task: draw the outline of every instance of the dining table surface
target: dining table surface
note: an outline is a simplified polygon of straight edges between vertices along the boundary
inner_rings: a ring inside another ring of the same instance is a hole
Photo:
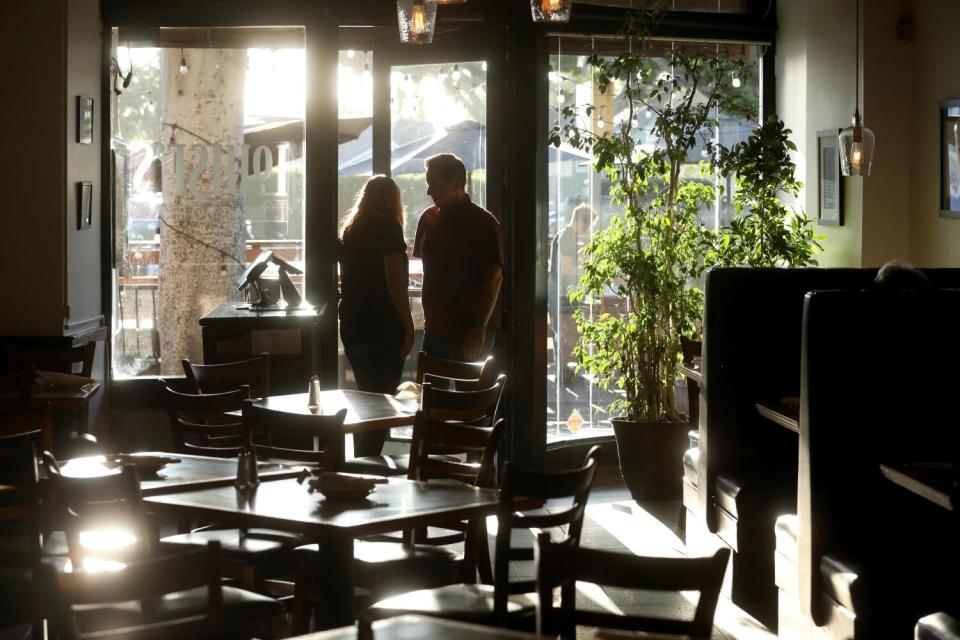
[[[138,468],[142,495],[146,497],[206,488],[232,487],[237,471],[237,458],[224,458],[177,453],[153,451],[127,454],[129,460],[135,463],[137,458],[168,458],[172,461],[153,473],[146,467]],[[117,465],[107,461],[117,454],[108,454],[68,459],[60,462],[61,473],[67,477],[87,477],[109,474],[117,469]],[[293,466],[267,461],[258,463],[258,473],[261,479],[270,480],[294,478],[301,474],[303,466]]]
[[[880,471],[887,480],[957,515],[960,501],[960,465],[954,462],[938,461],[925,462],[880,464]]]
[[[419,400],[415,398],[399,399],[392,395],[345,389],[335,389],[320,391],[319,407],[313,411],[308,407],[308,393],[271,396],[254,400],[253,405],[258,408],[275,412],[306,416],[329,416],[345,408],[347,412],[343,425],[325,436],[324,455],[324,467],[333,470],[342,469],[344,462],[353,456],[353,433],[386,430],[398,427],[412,426],[419,406]],[[315,438],[315,448],[319,448],[319,438]]]
[[[799,434],[799,398],[788,397],[774,402],[760,403],[756,403],[755,406],[760,415],[776,424]]]
[[[325,568],[325,579],[320,582],[320,628],[326,629],[352,624],[354,620],[353,605],[354,586],[352,570],[353,539],[423,526],[441,520],[460,520],[487,516],[498,512],[499,492],[494,489],[478,488],[454,481],[419,481],[390,477],[386,483],[377,485],[367,498],[346,500],[327,499],[295,479],[266,480],[253,490],[241,491],[229,486],[186,491],[144,497],[148,509],[178,518],[203,519],[237,527],[264,528],[300,533],[319,542],[317,563]],[[536,507],[539,503],[521,498],[516,505],[520,509]]]

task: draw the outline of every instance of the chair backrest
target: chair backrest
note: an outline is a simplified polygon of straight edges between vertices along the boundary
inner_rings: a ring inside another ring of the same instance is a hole
[[[0,394],[9,393],[14,393],[18,394],[19,399],[16,405],[0,412],[0,436],[17,434],[37,430],[41,431],[41,441],[38,446],[38,450],[53,450],[53,428],[50,404],[44,404],[40,406],[31,406],[33,374],[29,372],[23,371],[11,374],[0,376]]]
[[[533,548],[511,546],[513,530],[548,529],[567,528],[563,538],[565,544],[578,547],[581,534],[586,505],[600,457],[600,447],[594,446],[589,450],[581,467],[568,470],[551,471],[527,469],[506,463],[501,488],[494,562],[494,613],[499,622],[506,622],[508,595],[515,593],[525,593],[535,590],[535,580],[510,581],[510,561],[533,560]],[[540,509],[524,512],[514,512],[515,500],[522,497],[545,501],[552,500],[570,500],[569,506],[551,506],[549,511]]]
[[[500,374],[492,385],[471,390],[453,390],[438,388],[430,383],[425,383],[422,388],[420,409],[424,414],[437,419],[449,421],[457,421],[480,426],[490,426],[495,422],[506,379],[505,375]]]
[[[251,398],[265,397],[270,395],[269,354],[265,353],[250,359],[229,363],[201,365],[192,363],[186,359],[182,359],[182,365],[191,392],[201,394],[221,393],[247,387]]]
[[[484,361],[470,362],[453,361],[430,356],[425,351],[420,351],[417,358],[416,383],[423,384],[430,381],[428,376],[444,378],[453,380],[457,389],[469,389],[477,387],[489,387],[494,381],[496,377],[495,362],[493,356],[488,356]]]
[[[24,433],[0,436],[0,564],[38,567],[40,560],[42,544],[39,515],[38,474],[36,452],[42,435],[39,430]]]
[[[239,412],[250,395],[246,387],[222,393],[198,394],[181,393],[172,389],[164,379],[159,382],[164,387],[164,396],[169,415],[171,432],[176,452],[223,457],[232,457],[239,454],[246,431],[241,415],[228,415],[228,412]]]
[[[45,567],[45,577],[54,588],[56,599],[55,626],[64,640],[102,639],[151,640],[165,638],[217,638],[223,636],[223,602],[221,582],[222,555],[219,543],[211,540],[206,548],[191,550],[181,554],[131,563],[119,571],[97,572],[57,572],[51,567]],[[117,629],[99,629],[93,633],[79,630],[73,615],[73,608],[118,603],[140,600],[142,609],[147,613],[140,622],[132,625],[128,622]],[[207,609],[203,612],[189,611],[190,615],[153,622],[149,614],[152,604],[167,594],[198,588],[207,587]]]
[[[276,435],[287,436],[286,441],[292,440],[311,441],[318,445],[309,449],[292,448],[258,444],[256,448],[258,456],[299,462],[319,466],[324,463],[326,453],[324,449],[325,439],[331,431],[340,432],[348,410],[343,408],[335,414],[323,415],[305,415],[280,412],[263,408],[248,401],[243,406],[243,419],[247,428],[264,434],[266,440],[269,444]]]
[[[131,465],[121,467],[119,471],[87,477],[63,475],[59,465],[49,452],[42,452],[41,457],[56,503],[57,516],[66,533],[70,558],[74,568],[84,567],[87,556],[105,560],[143,559],[153,554],[159,535],[155,522],[147,516],[142,499],[137,469]]]
[[[89,342],[79,346],[6,344],[8,367],[14,371],[22,371],[32,369],[53,371],[63,373],[78,373],[83,376],[91,377],[96,347],[96,342]],[[80,370],[75,372],[75,365]]]
[[[492,427],[480,427],[464,424],[447,422],[430,417],[418,410],[414,422],[408,478],[416,480],[454,479],[476,486],[491,487],[495,486],[494,460],[504,434],[505,422],[499,419]],[[454,461],[447,456],[442,458],[430,455],[431,450],[439,448],[449,454],[466,454],[467,459],[478,457],[480,462]]]
[[[549,534],[538,534],[536,550],[538,606],[537,632],[546,636],[576,638],[576,625],[613,629],[682,635],[692,638],[707,639],[711,637],[714,615],[730,552],[725,546],[712,556],[697,558],[676,558],[644,557],[616,552],[575,547],[568,544],[551,542]],[[697,591],[699,595],[693,619],[654,617],[577,609],[573,600],[564,599],[578,580],[602,586],[649,591]],[[553,589],[565,586],[571,587],[564,592],[559,608],[554,605]]]

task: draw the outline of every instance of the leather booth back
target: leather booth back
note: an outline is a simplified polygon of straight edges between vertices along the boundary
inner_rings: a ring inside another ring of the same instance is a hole
[[[957,367],[960,362],[960,336],[951,327],[960,315],[960,290],[931,291],[818,291],[807,294],[803,319],[798,503],[800,530],[798,541],[801,607],[820,621],[820,561],[825,552],[853,562],[883,579],[864,589],[888,588],[897,593],[897,607],[909,607],[908,599],[928,586],[940,560],[946,566],[957,561],[956,545],[944,537],[942,527],[931,525],[938,509],[886,480],[879,469],[880,462],[957,459],[960,454],[960,422],[957,409]]]

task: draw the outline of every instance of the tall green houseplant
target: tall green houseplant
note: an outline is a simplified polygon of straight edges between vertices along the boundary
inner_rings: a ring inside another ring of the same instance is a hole
[[[629,18],[622,33],[625,53],[609,59],[596,55],[589,58],[600,93],[619,91],[618,99],[626,106],[626,116],[601,131],[583,123],[594,115],[596,108],[588,105],[581,113],[575,106],[563,109],[560,123],[550,132],[551,143],[558,145],[563,141],[593,154],[596,168],[612,181],[610,198],[620,211],[605,229],[596,233],[586,248],[581,281],[570,299],[579,302],[595,301],[612,291],[627,302],[626,313],[604,313],[592,319],[579,312],[576,317],[579,336],[575,352],[582,367],[604,388],[618,387],[624,393],[610,408],[612,416],[635,422],[666,422],[683,420],[675,405],[674,388],[680,357],[680,335],[691,333],[700,316],[702,293],[689,285],[706,267],[704,246],[713,246],[714,236],[699,220],[699,211],[714,202],[715,192],[711,182],[686,176],[683,169],[697,144],[709,146],[719,113],[748,118],[752,110],[746,92],[733,87],[732,77],[746,77],[745,64],[720,53],[686,53],[680,48],[666,49],[664,70],[654,77],[650,60],[639,53],[645,50],[650,20],[646,14]],[[651,138],[657,144],[641,146],[637,122],[640,112],[652,112]]]
[[[797,148],[790,138],[791,132],[778,117],[770,116],[762,125],[754,130],[746,141],[737,143],[728,149],[718,146],[714,148],[715,164],[720,173],[734,175],[737,188],[732,201],[738,216],[715,237],[714,251],[706,257],[711,266],[800,267],[817,264],[814,254],[823,249],[814,233],[813,222],[802,210],[794,211],[781,200],[782,194],[797,198],[803,185],[795,177],[796,167],[789,154]]]

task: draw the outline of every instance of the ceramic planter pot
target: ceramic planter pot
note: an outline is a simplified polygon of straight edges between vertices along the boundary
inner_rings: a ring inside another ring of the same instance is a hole
[[[690,426],[688,422],[636,422],[613,418],[612,422],[616,438],[620,468],[625,482],[634,500],[651,499],[676,499],[682,496],[682,457],[688,445],[688,433]]]

